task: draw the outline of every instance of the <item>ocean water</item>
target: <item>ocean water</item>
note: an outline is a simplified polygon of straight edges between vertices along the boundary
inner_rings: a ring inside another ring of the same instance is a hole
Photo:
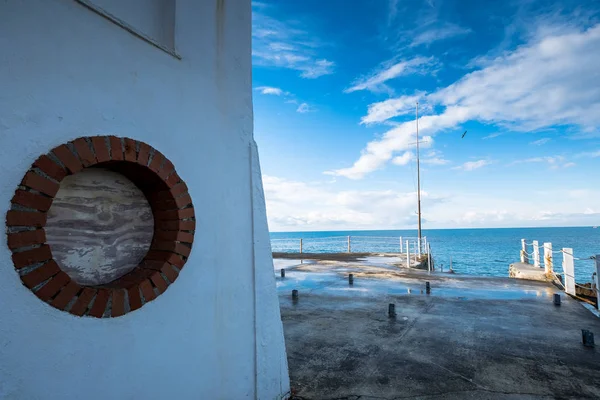
[[[575,258],[575,274],[577,283],[590,282],[596,265],[589,257],[600,253],[600,228],[584,227],[559,227],[555,228],[502,228],[480,229],[423,229],[423,236],[426,236],[437,267],[442,265],[445,271],[449,266],[451,257],[453,269],[458,273],[482,276],[508,276],[508,264],[520,261],[521,238],[525,238],[528,244],[537,239],[540,246],[540,261],[543,266],[543,242],[551,242],[554,252],[554,269],[558,272],[562,271],[562,254],[557,251],[563,248],[572,248]],[[302,238],[304,252],[347,252],[347,236],[351,237],[351,251],[366,251],[399,252],[399,237],[413,241],[416,236],[416,230],[380,230],[376,231],[283,232],[271,232],[273,251],[297,252],[299,247],[299,239]],[[528,252],[532,252],[532,247],[528,246]]]

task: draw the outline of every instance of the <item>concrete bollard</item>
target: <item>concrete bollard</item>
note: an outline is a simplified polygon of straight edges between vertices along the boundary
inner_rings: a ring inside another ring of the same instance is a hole
[[[584,329],[582,329],[582,341],[584,346],[587,347],[591,347],[591,348],[595,347],[594,338],[594,336],[592,332],[588,330]]]
[[[561,305],[561,298],[560,294],[554,294],[553,297],[553,301],[554,305],[559,306]]]
[[[349,274],[348,279],[349,285],[353,285],[354,281],[354,277],[353,274]]]
[[[426,289],[426,293],[429,294],[430,294],[431,289],[430,286],[430,282],[426,281],[428,282],[425,282]]]
[[[390,318],[394,318],[396,317],[395,304],[390,303],[388,307],[388,315]]]
[[[298,298],[298,290],[294,289],[293,291],[292,289],[292,298],[293,300],[297,300]]]
[[[285,278],[285,269],[282,268],[280,271],[280,273],[282,278]]]

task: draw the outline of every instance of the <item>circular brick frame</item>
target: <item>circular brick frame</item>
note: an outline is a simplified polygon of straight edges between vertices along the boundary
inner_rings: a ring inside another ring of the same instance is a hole
[[[121,138],[114,136],[95,136],[80,138],[54,148],[48,154],[40,156],[28,170],[12,199],[12,207],[6,214],[7,237],[8,246],[11,250],[13,263],[23,283],[39,298],[56,308],[78,316],[105,317],[117,317],[138,309],[164,292],[177,278],[191,252],[195,228],[195,217],[193,205],[186,185],[176,172],[172,163],[162,154],[145,143],[128,138]],[[102,167],[122,174],[132,181],[145,195],[152,209],[154,220],[154,234],[150,249],[140,264],[127,274],[107,284],[95,286],[79,285],[68,276],[53,259],[51,248],[46,242],[45,228],[47,213],[63,178],[90,167]]]

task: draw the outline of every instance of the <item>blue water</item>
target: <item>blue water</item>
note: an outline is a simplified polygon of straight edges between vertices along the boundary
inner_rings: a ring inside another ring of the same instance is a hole
[[[423,234],[431,245],[431,251],[437,267],[443,265],[444,269],[449,268],[451,256],[453,269],[458,273],[482,276],[508,276],[508,264],[519,261],[522,237],[529,243],[538,239],[540,247],[540,260],[543,266],[543,242],[551,242],[554,252],[563,248],[572,248],[574,256],[582,260],[575,260],[575,273],[577,282],[590,282],[592,274],[595,270],[594,261],[588,258],[593,255],[600,254],[600,228],[584,227],[563,227],[559,228],[513,228],[424,230]],[[299,238],[303,239],[304,252],[347,252],[347,236],[351,236],[351,251],[380,251],[399,252],[399,236],[415,238],[416,230],[382,230],[375,231],[288,232],[275,232],[271,233],[273,251],[298,252]],[[554,253],[554,267],[557,272],[562,271],[562,254]],[[527,251],[532,251],[530,246]]]

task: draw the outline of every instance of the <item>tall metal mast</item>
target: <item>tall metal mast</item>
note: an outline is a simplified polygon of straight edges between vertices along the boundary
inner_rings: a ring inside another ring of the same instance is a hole
[[[417,173],[418,177],[417,182],[418,188],[417,186],[418,204],[418,235],[419,247],[421,244],[422,235],[421,232],[421,208],[420,173],[420,169],[419,146],[419,141],[418,118],[419,120],[418,113],[418,100],[416,106],[416,146],[417,168]]]

